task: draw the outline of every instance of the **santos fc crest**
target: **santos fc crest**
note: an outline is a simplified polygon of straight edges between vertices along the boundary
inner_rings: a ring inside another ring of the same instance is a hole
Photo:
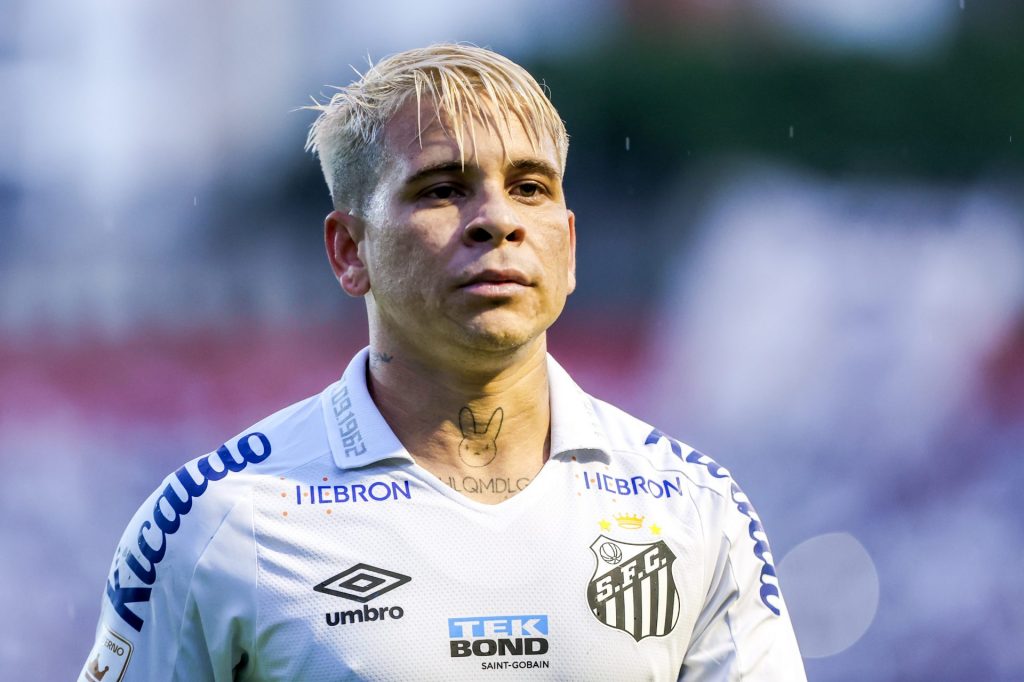
[[[638,641],[649,636],[665,636],[672,630],[679,616],[680,604],[672,573],[672,565],[676,557],[664,541],[645,544],[626,543],[601,535],[590,547],[597,561],[596,569],[587,589],[587,599],[592,612],[603,624],[624,631]]]

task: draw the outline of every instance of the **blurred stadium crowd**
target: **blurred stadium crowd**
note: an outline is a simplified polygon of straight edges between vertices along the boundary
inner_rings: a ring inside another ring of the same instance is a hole
[[[566,189],[579,231],[579,288],[551,336],[552,351],[591,393],[621,405],[727,465],[757,505],[768,530],[811,680],[1024,680],[1024,517],[1016,497],[1024,482],[1024,14],[1014,1],[838,0],[601,0],[597,2],[439,3],[222,3],[103,0],[75,5],[11,0],[0,11],[0,341],[0,428],[5,469],[0,597],[7,636],[0,638],[0,667],[39,679],[71,679],[88,651],[110,556],[129,516],[165,473],[277,409],[333,382],[366,337],[362,306],[337,290],[322,253],[320,224],[330,205],[316,162],[301,150],[312,115],[297,108],[391,51],[442,40],[469,40],[507,53],[545,81],[572,137]]]

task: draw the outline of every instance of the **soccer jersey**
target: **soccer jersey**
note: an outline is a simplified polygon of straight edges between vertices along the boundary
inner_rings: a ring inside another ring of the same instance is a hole
[[[551,411],[550,457],[534,480],[468,477],[441,480],[418,465],[391,431],[367,392],[367,349],[355,356],[341,379],[316,396],[288,407],[170,475],[137,512],[120,542],[108,577],[96,639],[79,681],[164,680],[469,680],[492,679],[663,680],[805,680],[803,668],[762,525],[751,504],[724,468],[705,456],[581,390],[552,358],[548,359]],[[462,494],[480,488],[517,494],[497,505],[481,504]]]

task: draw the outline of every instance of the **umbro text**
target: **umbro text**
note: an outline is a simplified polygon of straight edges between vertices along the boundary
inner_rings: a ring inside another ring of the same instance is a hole
[[[389,618],[393,620],[401,619],[404,615],[404,611],[401,606],[381,607],[371,607],[365,604],[362,609],[356,609],[348,611],[337,611],[325,614],[326,624],[331,627],[346,624],[383,621]]]

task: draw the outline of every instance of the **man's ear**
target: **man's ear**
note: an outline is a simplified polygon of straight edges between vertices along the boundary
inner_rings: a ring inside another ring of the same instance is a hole
[[[576,289],[576,243],[575,216],[572,210],[567,210],[569,237],[569,256],[568,283],[567,294],[571,294]]]
[[[359,254],[358,246],[364,235],[364,225],[361,219],[349,212],[334,210],[325,217],[324,228],[325,246],[332,269],[342,288],[349,295],[355,297],[363,296],[371,290],[368,271]]]

